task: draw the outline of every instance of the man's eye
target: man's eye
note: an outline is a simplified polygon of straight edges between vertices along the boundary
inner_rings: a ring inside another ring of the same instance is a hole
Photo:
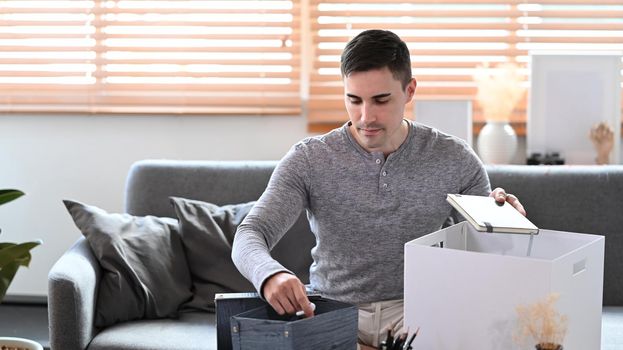
[[[361,104],[361,100],[349,100],[351,104],[355,104],[356,105]]]
[[[376,100],[376,103],[379,104],[384,104],[388,102],[390,100]]]

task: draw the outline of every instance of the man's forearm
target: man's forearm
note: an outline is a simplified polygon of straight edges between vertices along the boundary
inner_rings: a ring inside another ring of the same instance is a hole
[[[242,275],[250,281],[261,296],[261,286],[267,278],[281,271],[292,273],[275,260],[271,256],[267,245],[263,238],[241,225],[235,236],[234,242],[232,248],[232,260]]]

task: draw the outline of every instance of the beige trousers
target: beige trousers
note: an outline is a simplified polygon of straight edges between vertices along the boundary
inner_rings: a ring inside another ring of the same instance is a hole
[[[358,305],[359,310],[358,319],[358,342],[373,347],[378,347],[379,343],[386,338],[388,328],[392,330],[392,335],[402,331],[403,325],[403,312],[404,303],[402,299],[397,300],[390,300],[378,302],[368,303]]]

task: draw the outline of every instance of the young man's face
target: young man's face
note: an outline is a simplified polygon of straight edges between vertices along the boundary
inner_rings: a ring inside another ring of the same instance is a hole
[[[350,131],[360,145],[369,152],[376,151],[382,152],[386,155],[396,150],[406,138],[408,131],[407,125],[403,123],[405,105],[410,102],[414,94],[416,83],[414,78],[403,90],[402,83],[394,78],[390,70],[386,66],[385,68],[353,73],[344,78],[345,94],[345,103],[351,124]]]

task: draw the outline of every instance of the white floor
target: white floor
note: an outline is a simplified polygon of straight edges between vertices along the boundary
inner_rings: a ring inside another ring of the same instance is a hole
[[[603,308],[602,325],[602,343],[601,350],[623,350],[623,307],[619,306],[609,306]]]

